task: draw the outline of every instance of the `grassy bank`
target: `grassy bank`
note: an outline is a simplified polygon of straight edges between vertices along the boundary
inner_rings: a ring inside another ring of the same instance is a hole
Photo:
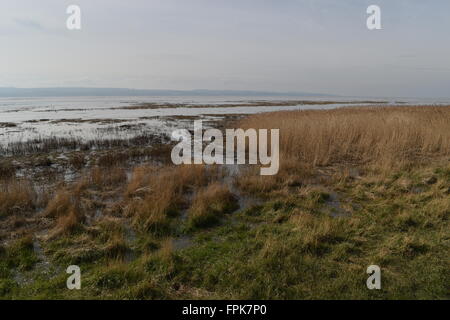
[[[275,176],[260,176],[257,167],[242,168],[237,176],[230,176],[225,168],[218,166],[174,166],[165,162],[139,164],[130,172],[125,162],[104,161],[112,165],[87,167],[83,161],[75,161],[81,176],[74,183],[60,183],[45,193],[34,190],[32,182],[10,175],[8,170],[3,170],[0,208],[2,244],[0,248],[0,297],[6,299],[16,298],[119,299],[232,299],[449,299],[449,284],[450,144],[450,107],[405,107],[366,107],[331,110],[277,112],[250,116],[236,123],[235,127],[280,129],[280,172]],[[82,291],[66,290],[66,267],[72,264],[80,265],[82,272]],[[382,269],[382,289],[371,291],[366,288],[366,268],[374,263]]]

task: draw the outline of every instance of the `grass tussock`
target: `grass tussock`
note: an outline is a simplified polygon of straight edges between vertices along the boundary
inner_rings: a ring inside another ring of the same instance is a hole
[[[306,252],[315,254],[320,253],[324,250],[326,244],[340,242],[345,236],[343,220],[335,219],[328,216],[322,216],[318,217],[309,213],[301,212],[291,216],[289,222],[294,225],[293,231],[298,232],[300,243],[303,249]]]
[[[49,202],[45,210],[45,215],[53,218],[57,218],[61,216],[66,215],[74,205],[75,200],[73,199],[73,195],[67,190],[63,190],[57,193]]]
[[[78,230],[82,222],[84,221],[85,217],[79,206],[75,205],[71,205],[68,210],[66,214],[59,216],[55,227],[52,234],[52,237],[56,237],[62,235],[69,235]]]
[[[82,224],[87,220],[88,216],[95,215],[97,210],[102,210],[104,214],[116,213],[116,208],[121,208],[120,201],[114,203],[106,209],[106,203],[112,199],[119,200],[119,195],[126,184],[127,176],[125,169],[117,167],[94,167],[78,179],[77,181],[70,185],[63,185],[48,202],[44,212],[45,216],[55,219],[56,225],[53,231],[53,236],[67,235],[77,231]],[[122,210],[120,210],[119,215],[121,215]]]
[[[219,167],[209,167],[202,165],[182,165],[180,166],[169,166],[165,167],[149,166],[141,166],[134,169],[132,177],[129,183],[125,194],[127,197],[131,197],[144,191],[155,191],[160,189],[160,185],[165,183],[169,180],[174,181],[176,185],[178,185],[179,192],[186,191],[190,188],[194,188],[206,185],[209,181],[216,180],[221,174]]]
[[[127,152],[110,151],[105,154],[101,156],[97,159],[97,164],[102,167],[111,167],[121,165],[125,163],[129,160],[130,156]]]
[[[86,164],[86,159],[84,154],[79,152],[73,154],[69,157],[69,161],[68,161],[70,166],[77,170],[81,170]]]
[[[104,239],[105,244],[104,251],[107,258],[115,260],[123,260],[129,250],[125,237],[125,232],[122,225],[118,221],[110,220],[105,220],[101,226],[103,233],[108,238]]]
[[[186,196],[193,192],[197,188],[207,185],[210,181],[216,180],[220,174],[217,167],[194,166],[182,166],[157,168],[150,166],[146,166],[135,169],[133,175],[125,193],[130,202],[127,211],[129,215],[133,216],[135,223],[147,230],[151,230],[159,233],[169,228],[170,218],[177,215],[181,207],[185,206],[186,202]]]
[[[56,193],[52,199],[48,203],[44,211],[45,216],[55,219],[56,222],[50,237],[55,238],[62,235],[68,235],[78,230],[81,224],[85,220],[85,216],[78,188],[80,188],[78,183],[72,191],[69,189],[64,189]]]
[[[231,192],[227,186],[219,183],[213,183],[197,193],[189,210],[189,225],[193,228],[210,226],[218,222],[221,216],[224,214],[230,213],[238,208],[237,199]]]
[[[1,180],[5,180],[10,179],[14,177],[16,173],[16,168],[8,161],[0,161],[0,178]]]
[[[92,183],[96,186],[101,188],[108,187],[114,187],[119,186],[123,184],[127,181],[127,177],[125,169],[117,167],[105,168],[98,167],[94,167],[91,171],[89,175]]]
[[[55,218],[56,222],[55,226],[51,234],[51,239],[62,235],[67,235],[76,231],[85,218],[81,208],[80,198],[73,194],[68,190],[61,190],[50,200],[44,212],[47,217]]]
[[[236,177],[234,183],[242,191],[249,194],[256,194],[260,196],[267,194],[271,194],[284,191],[288,192],[287,189],[294,187],[300,187],[302,184],[313,176],[313,171],[305,164],[291,158],[286,159],[280,156],[280,170],[276,175],[266,176],[260,176],[260,169],[254,166],[241,169],[240,175]]]
[[[28,181],[12,179],[0,185],[0,216],[4,216],[12,214],[18,212],[29,211],[34,209],[36,203],[37,195],[31,183]]]
[[[38,261],[33,249],[33,243],[34,241],[32,235],[27,235],[15,241],[7,248],[0,248],[0,292],[5,290],[2,290],[1,281],[5,276],[11,276],[10,272],[8,271],[8,267],[12,269],[21,271],[22,272],[31,270]]]

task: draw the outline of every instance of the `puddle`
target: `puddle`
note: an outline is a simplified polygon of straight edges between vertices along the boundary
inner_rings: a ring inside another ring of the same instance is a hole
[[[77,172],[73,171],[69,169],[67,169],[64,173],[64,181],[67,182],[73,182],[77,179],[78,175]]]
[[[174,251],[175,250],[180,250],[188,248],[192,246],[193,246],[193,242],[192,237],[186,236],[182,236],[175,239],[173,239],[172,243]]]
[[[339,195],[337,193],[333,192],[329,192],[329,197],[326,202],[326,205],[329,207],[331,216],[336,218],[341,217],[348,217],[352,214],[351,213],[343,208],[342,209],[341,202],[339,199]]]
[[[241,193],[239,189],[235,187],[234,180],[239,174],[241,169],[240,165],[234,165],[226,165],[226,169],[227,175],[224,179],[224,183],[227,185],[232,194],[236,196],[238,200],[238,204],[239,208],[235,212],[241,211],[254,206],[259,205],[263,203],[259,198],[251,197]]]
[[[92,226],[96,221],[100,220],[103,216],[103,214],[102,209],[96,209],[94,214],[87,214],[85,215],[86,223],[87,226]]]
[[[128,222],[124,222],[124,237],[127,244],[130,248],[126,250],[124,258],[125,262],[129,263],[133,261],[137,258],[136,252],[132,249],[133,245],[136,241],[137,240],[137,236],[135,232]]]
[[[34,238],[33,245],[33,251],[38,258],[38,262],[34,266],[32,270],[30,271],[21,272],[16,269],[13,277],[14,281],[21,286],[32,284],[35,280],[34,279],[34,274],[37,274],[46,276],[50,276],[55,273],[52,271],[52,267],[50,262],[45,255],[44,251],[41,246],[38,240]]]
[[[33,243],[33,250],[37,257],[38,257],[39,261],[35,266],[35,270],[39,270],[40,273],[49,274],[50,272],[50,263],[45,255],[43,250],[38,240],[36,238]]]
[[[129,244],[131,244],[135,242],[137,238],[137,236],[135,232],[128,223],[124,223],[124,228],[125,232],[124,233],[126,242]]]

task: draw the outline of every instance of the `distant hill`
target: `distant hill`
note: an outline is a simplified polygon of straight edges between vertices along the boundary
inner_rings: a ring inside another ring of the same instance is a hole
[[[247,91],[245,90],[148,90],[138,89],[116,88],[94,88],[72,87],[37,88],[26,88],[0,87],[0,97],[58,97],[81,96],[252,96],[256,97],[261,96],[288,96],[299,97],[304,96],[327,97],[332,97],[337,95],[322,94],[318,93],[286,92]]]

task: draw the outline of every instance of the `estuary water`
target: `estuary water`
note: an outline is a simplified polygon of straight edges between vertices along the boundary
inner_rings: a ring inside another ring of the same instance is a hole
[[[7,145],[11,143],[55,137],[75,138],[88,140],[93,139],[128,138],[144,133],[153,133],[168,134],[174,130],[186,126],[188,117],[196,117],[206,120],[213,120],[228,115],[249,114],[282,110],[323,109],[330,109],[348,105],[348,101],[359,101],[364,102],[368,98],[362,99],[347,97],[269,97],[193,96],[178,96],[122,97],[41,97],[19,98],[0,98],[0,145]],[[263,106],[267,101],[290,101],[288,100],[323,101],[333,101],[334,103],[320,105],[300,104],[289,106]],[[449,101],[417,100],[409,100],[401,99],[402,103],[443,104]],[[145,103],[155,103],[163,105],[150,108],[128,108]],[[399,104],[399,99],[369,99],[373,101],[386,101],[390,104]],[[236,105],[256,102],[256,106],[236,106]],[[257,106],[260,101],[262,106]]]

